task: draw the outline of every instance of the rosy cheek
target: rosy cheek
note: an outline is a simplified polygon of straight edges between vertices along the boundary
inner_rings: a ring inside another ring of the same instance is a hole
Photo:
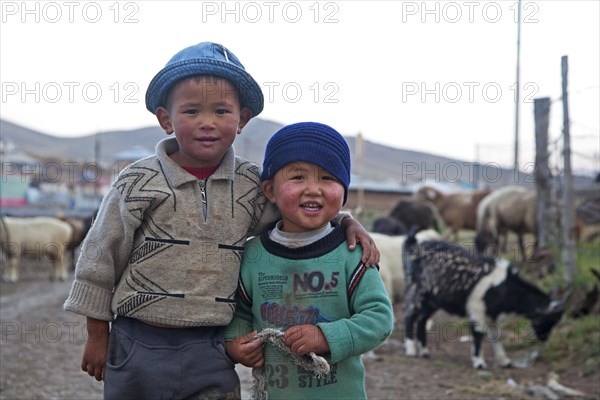
[[[176,131],[182,132],[186,132],[190,130],[191,128],[191,124],[186,120],[181,118],[177,120],[176,119],[175,126]]]
[[[338,185],[337,184],[335,188],[330,188],[332,189],[329,193],[330,197],[339,199],[340,205],[343,203],[344,190],[343,187],[338,187]]]
[[[279,186],[276,198],[277,198],[277,202],[283,205],[291,205],[297,203],[298,199],[301,195],[301,193],[298,189],[297,185],[293,185],[284,183]]]

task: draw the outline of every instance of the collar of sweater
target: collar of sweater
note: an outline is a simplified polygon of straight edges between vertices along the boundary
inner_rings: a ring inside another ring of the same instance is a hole
[[[164,173],[170,184],[174,187],[193,181],[197,181],[196,177],[186,172],[168,156],[179,149],[178,143],[175,138],[167,138],[157,143],[156,148],[156,154],[159,161],[163,167]],[[235,176],[235,161],[236,155],[233,147],[230,147],[225,154],[220,164],[214,173],[210,177],[210,179],[223,179],[234,180]]]
[[[308,245],[324,237],[333,231],[333,227],[330,222],[321,228],[312,231],[295,233],[285,232],[281,230],[282,223],[281,219],[270,232],[269,230],[269,238],[272,240],[289,248],[296,248]]]
[[[284,258],[297,260],[304,259],[308,259],[322,256],[330,252],[346,241],[345,234],[339,225],[333,225],[331,232],[317,240],[303,246],[292,248],[277,242],[270,238],[270,231],[273,231],[274,226],[264,231],[260,237],[261,242],[267,251],[276,256]]]

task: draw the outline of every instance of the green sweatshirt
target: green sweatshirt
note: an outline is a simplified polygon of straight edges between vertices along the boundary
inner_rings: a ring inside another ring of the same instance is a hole
[[[265,374],[269,399],[345,399],[366,398],[364,368],[361,358],[362,354],[378,346],[391,334],[393,327],[393,314],[391,304],[377,269],[365,267],[361,262],[361,251],[348,251],[343,231],[338,227],[328,235],[306,247],[288,248],[269,239],[267,231],[246,243],[241,271],[236,312],[226,332],[226,339],[232,339],[255,330],[260,331],[265,328],[277,328],[284,330],[294,325],[315,324],[323,331],[330,348],[330,353],[323,355],[331,365],[331,372],[322,378],[316,378],[310,373],[297,366],[271,345],[265,346]]]

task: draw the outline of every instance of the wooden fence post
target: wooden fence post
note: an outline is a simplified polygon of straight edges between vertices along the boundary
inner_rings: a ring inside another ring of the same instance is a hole
[[[536,146],[535,166],[536,188],[536,218],[538,251],[543,249],[548,245],[550,228],[550,217],[551,203],[550,198],[551,174],[549,166],[548,141],[548,134],[550,107],[551,102],[549,97],[534,99],[535,140]]]
[[[565,267],[565,278],[569,286],[572,284],[576,271],[575,230],[575,209],[573,191],[573,185],[571,165],[570,133],[569,128],[570,126],[568,104],[568,92],[567,88],[568,78],[568,56],[563,56],[561,60],[562,82],[563,122],[563,158],[564,162],[562,202],[562,227],[563,247],[562,256]]]

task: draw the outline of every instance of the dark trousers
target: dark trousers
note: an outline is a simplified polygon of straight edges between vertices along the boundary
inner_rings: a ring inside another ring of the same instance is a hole
[[[225,327],[204,327],[179,329],[154,327],[131,318],[117,317],[112,324],[104,380],[104,398],[108,400],[137,399],[240,399],[240,382],[231,359],[225,353],[223,332]]]

